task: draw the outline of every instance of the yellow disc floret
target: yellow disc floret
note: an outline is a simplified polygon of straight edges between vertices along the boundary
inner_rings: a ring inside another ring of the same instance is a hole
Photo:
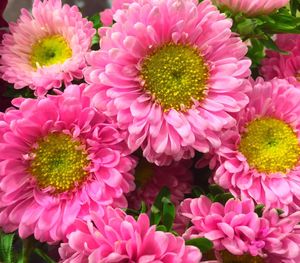
[[[162,107],[166,111],[171,109],[180,110],[188,109],[194,104],[193,100],[202,101],[206,95],[209,70],[208,67],[200,53],[199,50],[189,45],[169,43],[156,49],[148,56],[144,60],[142,64],[141,75],[144,85],[145,90],[149,92]]]
[[[48,36],[39,40],[32,46],[32,50],[30,60],[32,67],[36,69],[43,66],[49,66],[57,64],[61,64],[63,63],[72,56],[72,51],[64,37],[59,35],[51,35],[53,36]]]
[[[70,136],[65,134],[53,133],[38,141],[38,147],[32,151],[33,160],[30,162],[29,172],[35,177],[40,188],[45,188],[50,187],[54,188],[56,193],[59,193],[71,190],[78,185],[85,181],[88,175],[87,168],[89,164],[87,157],[87,153],[83,150],[80,142],[75,140]]]
[[[222,251],[221,253],[222,261],[224,263],[264,263],[265,261],[264,259],[258,256],[252,256],[248,254],[243,255],[241,256],[233,255],[230,253],[226,251]]]
[[[296,166],[299,160],[300,152],[299,142],[296,134],[290,126],[283,121],[273,118],[259,118],[254,120],[247,125],[246,130],[242,135],[241,141],[239,147],[239,151],[246,157],[250,167],[254,168],[260,172],[271,173],[281,172],[285,173]]]

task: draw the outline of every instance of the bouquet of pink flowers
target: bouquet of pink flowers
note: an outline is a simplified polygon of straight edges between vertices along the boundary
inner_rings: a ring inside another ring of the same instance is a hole
[[[0,7],[0,84],[0,262],[7,263],[199,263],[300,263],[300,15],[300,0],[114,0],[107,10],[95,10],[95,15],[85,18],[78,6],[71,6],[59,0],[33,0],[32,10],[22,9],[17,22],[6,22],[2,16],[8,0],[1,0]]]

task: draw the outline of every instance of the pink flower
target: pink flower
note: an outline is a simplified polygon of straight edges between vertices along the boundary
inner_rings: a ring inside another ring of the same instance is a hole
[[[139,209],[142,201],[144,201],[148,208],[153,204],[158,194],[163,187],[167,187],[171,193],[171,200],[177,207],[183,199],[185,194],[191,193],[193,181],[193,175],[190,169],[191,167],[191,162],[187,161],[182,161],[178,163],[175,163],[170,166],[160,167],[153,164],[148,163],[142,159],[139,163],[136,169],[135,174],[135,181],[137,186],[135,191],[128,194],[127,198],[129,202],[129,206],[135,209]]]
[[[298,212],[286,217],[280,217],[275,209],[269,210],[265,210],[261,218],[256,214],[254,204],[250,198],[243,201],[232,199],[226,202],[225,206],[217,202],[213,203],[204,195],[199,198],[193,199],[187,199],[181,204],[181,214],[191,220],[192,226],[188,229],[184,235],[185,239],[204,237],[209,239],[213,242],[215,251],[222,251],[219,255],[224,256],[223,251],[228,251],[230,257],[245,255],[248,260],[242,262],[251,262],[250,258],[263,258],[268,262],[298,262],[294,260],[300,257],[300,246],[299,248],[300,234],[298,224],[300,221],[300,212]],[[257,260],[253,262],[266,262]],[[224,262],[230,262],[225,260]]]
[[[153,0],[145,1],[140,0],[133,3],[125,10],[121,10],[114,18],[117,22],[110,28],[101,28],[101,51],[91,52],[88,58],[90,66],[85,72],[86,81],[90,84],[90,94],[93,98],[93,105],[103,110],[117,121],[120,127],[129,131],[128,142],[129,148],[133,151],[141,146],[146,159],[158,165],[168,165],[173,160],[177,161],[191,158],[195,151],[206,152],[212,147],[220,147],[219,133],[222,128],[236,124],[230,113],[240,111],[249,101],[244,92],[249,88],[245,79],[249,74],[250,61],[244,58],[248,48],[229,30],[232,23],[213,6],[209,0],[199,3],[195,0],[180,1],[176,0],[157,1]]]
[[[287,212],[299,210],[300,206],[300,168],[299,164],[300,150],[299,142],[300,138],[300,106],[299,102],[300,94],[300,90],[291,85],[288,81],[284,80],[275,79],[269,82],[265,82],[260,78],[254,85],[253,93],[249,94],[250,102],[248,106],[236,116],[238,125],[236,128],[225,130],[221,136],[222,146],[216,151],[214,156],[210,161],[210,167],[215,170],[214,181],[222,187],[229,190],[233,195],[245,198],[252,198],[258,203],[264,204],[267,207],[279,208]]]
[[[103,25],[104,26],[111,26],[113,23],[113,17],[118,11],[119,10],[126,9],[129,5],[130,4],[134,2],[134,0],[113,0],[112,3],[112,7],[108,9],[107,9],[100,13],[100,18]]]
[[[279,9],[285,6],[289,3],[289,0],[213,0],[217,3],[216,4],[229,9],[234,12],[241,12],[247,15],[247,16],[251,16],[266,15],[271,13],[278,9]]]
[[[11,232],[17,229],[21,238],[25,238],[33,234],[37,240],[51,242],[65,239],[68,227],[78,218],[86,220],[90,218],[90,213],[93,212],[101,214],[106,206],[110,205],[124,208],[128,206],[124,194],[134,190],[134,178],[132,174],[135,165],[135,161],[127,155],[128,151],[123,140],[124,134],[120,132],[104,115],[90,107],[90,99],[83,94],[84,85],[78,86],[73,85],[68,87],[62,95],[54,96],[38,99],[18,99],[13,102],[20,109],[11,109],[4,113],[0,113],[0,225],[5,232]]]
[[[93,28],[93,24],[83,17],[76,6],[62,5],[61,0],[35,0],[33,4],[32,15],[27,10],[22,9],[21,15],[17,23],[10,23],[9,28],[11,32],[4,35],[0,52],[1,57],[0,62],[0,74],[3,79],[13,84],[17,90],[27,86],[36,91],[36,95],[44,95],[50,88],[59,88],[63,81],[66,86],[75,78],[79,79],[83,77],[82,70],[86,65],[85,56],[90,47],[92,38],[95,32]]]
[[[70,233],[68,237],[68,243],[62,243],[59,252],[63,263],[74,262],[87,262],[94,263],[101,262],[105,263],[114,262],[126,262],[131,263],[135,262],[148,263],[153,262],[171,263],[175,262],[188,263],[198,263],[201,258],[201,253],[196,247],[186,246],[183,238],[174,236],[173,234],[154,230],[156,226],[150,226],[147,214],[141,214],[137,220],[118,209],[107,208],[104,214],[92,216],[93,222],[84,223],[78,220],[74,226],[74,232]]]
[[[266,80],[270,80],[276,77],[281,78],[288,79],[294,86],[300,87],[299,76],[300,78],[300,39],[299,35],[295,34],[281,34],[277,35],[276,44],[283,50],[289,52],[289,54],[282,54],[269,50],[266,51],[266,58],[262,61],[261,74]]]

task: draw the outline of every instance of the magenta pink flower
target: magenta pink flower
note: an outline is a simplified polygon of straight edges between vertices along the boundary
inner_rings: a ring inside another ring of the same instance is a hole
[[[62,243],[59,251],[62,259],[61,263],[76,262],[85,262],[96,263],[101,262],[105,263],[116,262],[126,262],[131,263],[135,262],[148,263],[160,262],[165,263],[199,263],[201,258],[201,253],[196,247],[186,246],[183,238],[174,236],[173,234],[154,230],[156,226],[150,226],[147,214],[141,214],[137,220],[118,209],[115,210],[109,207],[104,214],[92,216],[93,222],[86,223],[78,220],[74,226],[74,231],[68,235],[68,243]]]
[[[192,226],[188,229],[184,235],[185,239],[204,237],[210,239],[214,244],[215,251],[228,251],[232,257],[245,255],[248,260],[242,262],[252,262],[250,258],[257,258],[257,262],[291,262],[298,262],[294,260],[300,257],[300,249],[299,245],[300,237],[300,231],[298,224],[300,221],[300,212],[298,212],[286,217],[280,217],[275,209],[269,210],[265,210],[261,218],[256,214],[254,204],[250,198],[243,201],[232,199],[226,202],[225,206],[219,203],[213,203],[204,195],[199,198],[193,199],[186,199],[181,206],[181,214],[191,220]],[[225,256],[226,254],[221,253],[219,254]],[[225,260],[224,262],[230,262]]]
[[[262,61],[261,74],[266,80],[270,80],[276,77],[286,79],[294,85],[300,88],[299,76],[300,78],[300,39],[299,35],[295,34],[281,34],[277,35],[276,44],[283,50],[289,52],[289,54],[282,54],[269,50],[266,51],[266,58]]]
[[[20,109],[11,109],[5,113],[0,113],[0,225],[5,232],[19,230],[19,234],[23,239],[34,233],[35,238],[41,241],[54,242],[65,238],[68,227],[73,224],[76,218],[89,219],[91,212],[103,214],[103,207],[110,205],[117,207],[127,207],[127,202],[124,194],[134,190],[134,179],[132,172],[136,162],[127,155],[128,151],[123,139],[124,135],[103,115],[90,107],[90,99],[83,94],[84,85],[78,86],[73,85],[68,87],[62,95],[38,99],[18,99],[13,102]]]
[[[300,150],[299,142],[300,138],[300,106],[299,102],[300,94],[300,90],[291,85],[288,81],[284,80],[275,79],[269,82],[265,82],[260,78],[254,85],[253,93],[249,94],[250,102],[248,106],[236,116],[238,125],[236,128],[225,130],[221,136],[222,145],[216,152],[210,163],[210,167],[215,170],[214,181],[222,187],[229,190],[236,196],[252,198],[258,203],[264,204],[268,207],[279,208],[287,212],[299,210],[300,206],[300,168],[299,164]]]
[[[218,6],[225,7],[234,12],[241,12],[249,16],[266,15],[271,13],[278,9],[279,9],[285,6],[289,3],[289,0],[214,0]]]
[[[92,38],[95,32],[93,28],[93,24],[83,17],[76,6],[62,5],[61,0],[35,0],[33,4],[32,15],[27,10],[22,9],[21,15],[17,23],[10,23],[10,33],[4,34],[0,53],[1,57],[0,62],[0,74],[3,79],[13,84],[17,90],[27,86],[36,91],[36,95],[44,95],[50,88],[60,88],[62,81],[67,85],[75,78],[79,79],[83,77],[82,70],[86,66],[85,56],[90,47]]]
[[[101,23],[102,21],[103,26],[111,26],[113,23],[113,17],[118,11],[119,10],[126,9],[129,5],[130,4],[134,2],[134,0],[113,0],[112,3],[112,7],[108,9],[107,9],[100,13]]]
[[[129,207],[131,207],[135,209],[139,209],[142,201],[144,201],[148,208],[150,208],[158,194],[163,187],[167,187],[171,193],[171,200],[177,207],[183,199],[185,194],[191,193],[193,181],[193,175],[190,169],[191,167],[191,161],[182,161],[178,163],[175,163],[170,166],[160,167],[153,164],[148,163],[142,159],[139,163],[136,169],[135,174],[135,181],[137,186],[135,191],[128,194],[127,198],[129,203]]]
[[[188,159],[194,155],[194,151],[207,152],[212,147],[220,147],[219,133],[222,128],[231,126],[235,123],[230,113],[239,111],[249,102],[245,92],[248,88],[246,78],[249,74],[250,61],[244,57],[248,49],[237,36],[233,35],[230,29],[232,22],[223,15],[207,0],[199,3],[195,0],[180,1],[176,0],[157,1],[153,0],[141,1],[130,4],[126,10],[120,10],[115,18],[116,22],[111,28],[102,28],[101,33],[101,50],[90,54],[88,61],[91,66],[85,71],[86,80],[90,85],[90,93],[93,97],[93,105],[101,109],[105,107],[106,113],[114,118],[122,129],[129,130],[128,145],[132,151],[141,146],[144,154],[148,161],[161,165],[170,164],[172,160]]]

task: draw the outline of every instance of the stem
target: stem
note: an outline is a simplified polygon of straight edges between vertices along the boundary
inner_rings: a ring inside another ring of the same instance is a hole
[[[28,238],[24,240],[23,239],[22,255],[22,263],[29,263],[30,261],[30,256],[33,250],[33,243],[31,238]]]

